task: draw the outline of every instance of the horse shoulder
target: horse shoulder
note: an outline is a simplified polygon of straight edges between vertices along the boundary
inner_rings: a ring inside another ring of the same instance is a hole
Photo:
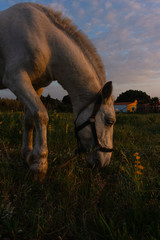
[[[2,51],[3,59],[6,63],[8,71],[12,70],[13,71],[18,68],[25,67],[29,71],[33,78],[36,78],[42,74],[45,70],[50,59],[51,51],[49,44],[49,39],[50,37],[47,31],[51,27],[51,23],[43,12],[40,12],[36,9],[31,7],[25,8],[21,5],[16,7],[16,6],[9,9],[0,14],[0,51]]]

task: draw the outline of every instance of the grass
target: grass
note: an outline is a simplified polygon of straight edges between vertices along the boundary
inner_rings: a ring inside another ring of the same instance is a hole
[[[15,239],[20,240],[83,240],[156,240],[160,239],[160,178],[159,174],[160,170],[160,114],[154,114],[143,115],[133,114],[122,114],[117,115],[117,121],[114,130],[114,146],[115,150],[110,165],[106,168],[101,170],[88,168],[85,161],[84,157],[80,157],[73,161],[63,168],[58,167],[74,155],[74,150],[76,147],[76,141],[74,137],[73,118],[73,114],[62,114],[50,113],[50,121],[48,126],[49,168],[45,182],[42,184],[33,181],[29,171],[22,159],[20,153],[22,134],[22,127],[23,113],[17,113],[8,112],[0,114],[0,219],[0,239],[5,240]]]

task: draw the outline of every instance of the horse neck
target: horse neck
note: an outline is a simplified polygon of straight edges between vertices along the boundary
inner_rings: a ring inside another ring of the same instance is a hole
[[[102,85],[95,77],[89,78],[87,78],[87,82],[85,79],[81,79],[80,75],[76,80],[77,81],[72,83],[72,84],[65,87],[68,92],[72,102],[73,110],[73,111],[76,117],[77,115],[82,108],[90,103],[92,99],[96,98],[95,97],[102,87]]]
[[[84,66],[83,74],[79,71],[77,69],[76,77],[75,74],[72,74],[72,70],[71,68],[68,75],[64,68],[63,71],[59,71],[60,73],[58,82],[62,85],[62,86],[68,93],[71,99],[74,113],[76,117],[77,115],[82,108],[90,103],[92,99],[94,99],[97,94],[103,86],[105,83],[100,82],[96,75],[94,71],[88,71],[88,67]],[[62,66],[64,66],[63,63]],[[69,76],[69,77],[66,76],[70,75]]]
[[[54,69],[54,74],[59,83],[67,90],[71,99],[74,113],[77,115],[79,111],[93,99],[105,83],[105,78],[104,81],[99,79],[93,66],[91,60],[87,58],[87,57],[80,47],[66,35],[64,35],[62,31],[59,31],[57,36],[58,40],[58,44],[56,49],[54,49],[54,53],[56,58],[57,65]]]

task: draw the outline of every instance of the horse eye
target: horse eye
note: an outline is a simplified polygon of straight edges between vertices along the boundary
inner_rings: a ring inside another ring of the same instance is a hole
[[[105,119],[105,125],[108,126],[112,126],[114,124],[114,120],[110,119]]]

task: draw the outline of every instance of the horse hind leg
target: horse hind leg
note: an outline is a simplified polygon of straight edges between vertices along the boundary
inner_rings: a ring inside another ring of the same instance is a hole
[[[31,81],[26,71],[19,71],[19,72],[12,74],[14,73],[7,72],[3,78],[3,84],[11,90],[18,98],[30,112],[33,118],[36,131],[35,144],[33,149],[27,156],[27,163],[29,164],[31,171],[33,171],[35,179],[43,180],[46,174],[48,166],[47,158],[48,154],[47,145],[47,134],[46,130],[48,121],[48,115],[46,109],[40,99],[33,87],[31,83]]]
[[[28,154],[32,151],[33,147],[33,137],[34,121],[32,115],[28,108],[25,107],[24,110],[24,124],[23,135],[22,146],[22,150],[21,150],[23,158],[26,159],[27,159]],[[39,88],[41,89],[36,90],[37,95],[40,97],[43,91],[43,88]]]
[[[34,122],[31,114],[29,110],[25,107],[24,112],[24,124],[23,135],[22,146],[22,150],[21,150],[23,158],[26,159],[27,159],[28,154],[32,151],[33,147],[33,136]]]

